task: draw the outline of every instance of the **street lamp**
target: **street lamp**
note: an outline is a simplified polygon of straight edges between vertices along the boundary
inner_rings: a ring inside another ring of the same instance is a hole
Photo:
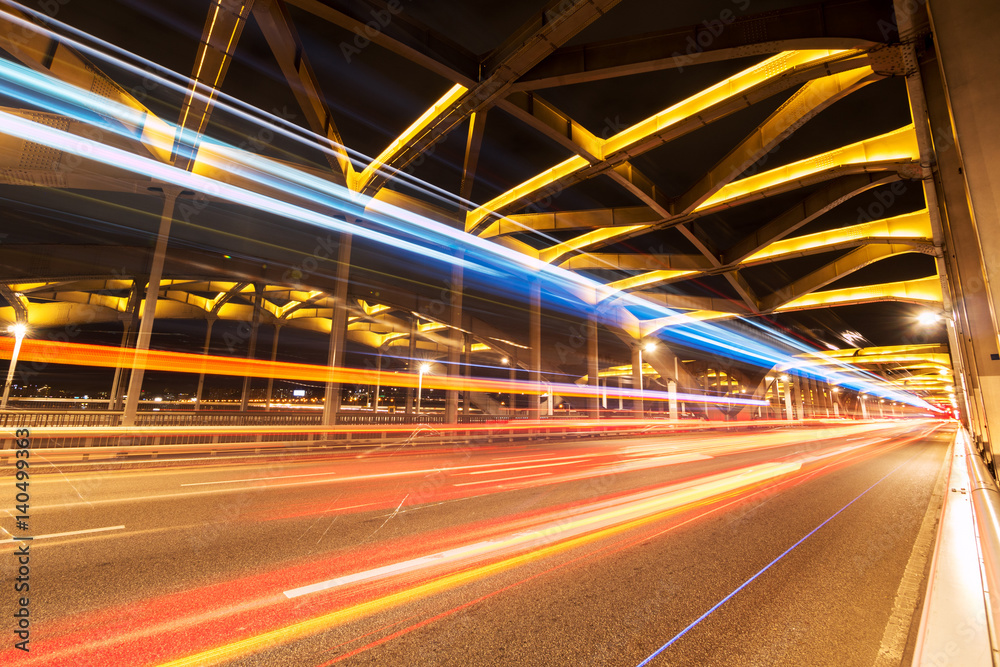
[[[425,362],[420,364],[418,368],[419,372],[418,377],[418,391],[416,407],[416,413],[419,417],[421,406],[422,384],[423,375],[430,371],[430,364]]]
[[[8,326],[8,332],[14,335],[15,341],[7,376],[0,405],[0,410],[5,410],[7,407],[9,394],[14,376],[19,353],[22,342],[27,332],[27,326],[21,322]]]

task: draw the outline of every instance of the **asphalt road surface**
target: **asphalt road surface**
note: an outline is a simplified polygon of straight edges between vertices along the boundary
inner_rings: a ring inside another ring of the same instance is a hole
[[[885,423],[543,443],[406,446],[102,471],[83,465],[32,469],[29,530],[15,526],[15,479],[0,475],[0,556],[5,563],[0,665],[456,665],[890,665],[911,650],[927,566],[919,537],[935,529],[953,426],[936,422]],[[16,550],[24,548],[10,536],[30,535],[30,653],[14,649]]]

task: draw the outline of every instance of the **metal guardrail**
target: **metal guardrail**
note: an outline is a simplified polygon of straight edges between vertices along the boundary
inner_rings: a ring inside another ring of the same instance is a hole
[[[268,412],[164,411],[160,412],[139,412],[136,416],[135,426],[272,426],[321,425],[323,415],[313,412]],[[0,429],[27,427],[83,426],[87,427],[118,426],[122,424],[123,412],[91,411],[9,411],[0,413]],[[359,426],[437,424],[445,423],[443,414],[408,415],[400,413],[355,413],[348,412],[337,415],[336,425]],[[503,423],[511,421],[506,415],[471,414],[458,416],[458,424],[480,424]]]
[[[966,436],[965,445],[970,487],[969,493],[973,506],[976,525],[981,552],[982,568],[986,579],[987,597],[989,608],[991,613],[988,617],[990,642],[995,664],[1000,656],[1000,642],[998,642],[996,624],[1000,616],[1000,491],[986,464],[970,444],[970,439]]]
[[[948,449],[948,468],[921,614],[914,644],[912,662],[913,667],[939,667],[943,665],[960,665],[964,667],[998,667],[1000,663],[1000,647],[997,640],[996,623],[1000,611],[1000,491],[986,464],[964,429],[960,427]]]

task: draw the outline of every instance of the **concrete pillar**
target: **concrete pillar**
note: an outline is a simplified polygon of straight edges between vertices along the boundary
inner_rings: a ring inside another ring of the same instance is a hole
[[[631,350],[632,377],[633,385],[633,405],[632,418],[642,419],[644,416],[644,404],[643,393],[644,389],[642,372],[643,370],[642,349],[641,344],[637,342],[633,346]]]
[[[674,380],[669,380],[667,384],[668,392],[669,413],[669,417],[672,421],[678,419],[677,386],[677,382]]]
[[[179,188],[164,185],[164,204],[159,225],[142,312],[136,341],[134,361],[129,383],[122,421],[123,426],[134,426],[141,395],[146,359],[155,318],[155,312],[173,215],[176,199],[180,191]]]
[[[264,289],[264,285],[259,283],[255,285],[254,294],[254,304],[251,325],[251,330],[247,354],[247,360],[254,360],[256,355],[256,346],[259,329]],[[246,412],[248,408],[250,390],[252,383],[252,377],[249,375],[245,375],[241,396],[241,403],[240,412]]]
[[[511,389],[508,400],[508,412],[510,418],[515,418],[517,415],[516,411],[517,397],[518,393],[515,390],[515,384],[517,377],[517,371],[518,363],[516,357],[508,357],[509,369],[509,379],[511,383]]]
[[[451,328],[449,332],[450,343],[447,355],[447,374],[451,381],[446,392],[445,415],[445,423],[452,424],[458,424],[458,409],[459,391],[457,387],[458,381],[462,374],[461,361],[462,353],[465,346],[465,335],[462,329],[463,267],[457,263],[452,266],[451,282],[448,293],[451,300],[450,304],[449,321]],[[458,251],[457,256],[460,261],[464,256],[464,251]]]
[[[207,321],[206,334],[202,352],[203,356],[207,356],[210,350],[212,330],[217,319],[215,315],[210,315]],[[200,410],[204,390],[205,372],[200,372],[196,392],[195,411]]]
[[[587,324],[587,337],[588,349],[587,353],[588,369],[588,384],[593,392],[587,399],[589,417],[595,419],[600,417],[599,374],[599,331],[596,313],[590,313]]]
[[[335,292],[328,351],[328,368],[340,368],[343,364],[347,324],[347,298],[349,283],[352,238],[349,233],[341,233],[339,241],[337,264],[337,282]],[[326,383],[322,421],[325,426],[335,425],[341,402],[341,383],[335,378]]]
[[[541,378],[541,291],[540,282],[536,280],[530,285],[529,324],[530,366],[530,381],[533,386],[529,399],[529,418],[535,420],[541,419],[541,395],[542,391]]]
[[[280,333],[282,324],[279,320],[274,323],[274,329],[270,359],[272,364],[276,362]],[[265,406],[265,411],[270,411],[273,394],[274,377],[269,377],[267,382]]]

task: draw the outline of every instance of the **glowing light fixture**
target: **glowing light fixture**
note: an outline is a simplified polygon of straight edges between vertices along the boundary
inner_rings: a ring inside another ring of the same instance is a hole
[[[8,327],[8,332],[14,335],[15,341],[7,376],[4,386],[2,397],[0,400],[0,410],[6,410],[10,391],[15,373],[18,356],[22,342],[27,333],[28,329],[26,324],[22,322],[18,322]]]
[[[422,388],[423,378],[424,374],[429,372],[431,367],[430,363],[425,362],[420,364],[418,368],[419,372],[418,379],[418,389],[416,407],[416,414],[419,416],[421,408]]]
[[[922,326],[931,326],[937,323],[941,318],[939,314],[932,311],[924,311],[919,314],[917,318],[918,323]]]

